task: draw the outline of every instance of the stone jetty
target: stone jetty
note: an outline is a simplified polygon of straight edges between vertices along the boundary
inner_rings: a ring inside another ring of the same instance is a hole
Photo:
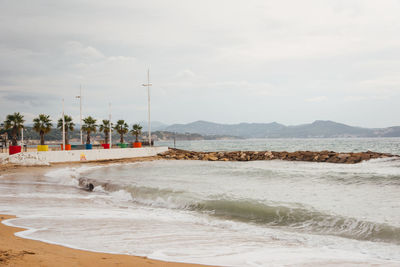
[[[288,152],[284,151],[280,152],[270,151],[231,151],[209,152],[200,152],[169,148],[168,151],[158,154],[159,158],[174,160],[193,160],[216,161],[244,161],[267,160],[273,160],[280,159],[278,160],[297,161],[320,162],[353,164],[372,159],[394,157],[399,157],[391,154],[372,152],[372,151],[352,153],[340,153],[332,151],[304,151]]]

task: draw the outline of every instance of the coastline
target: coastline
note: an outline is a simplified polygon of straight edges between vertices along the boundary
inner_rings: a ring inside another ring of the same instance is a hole
[[[187,263],[167,262],[136,256],[93,252],[69,248],[59,245],[48,244],[44,242],[17,237],[14,233],[27,230],[23,228],[8,226],[3,223],[4,220],[16,218],[16,216],[10,215],[0,215],[0,265],[15,266],[94,266],[147,266],[186,267],[205,266],[201,265]]]
[[[206,266],[196,264],[172,262],[161,261],[133,255],[112,254],[75,249],[40,241],[22,238],[14,234],[28,229],[4,225],[3,221],[16,218],[18,217],[13,215],[0,214],[0,265],[17,266],[91,266],[95,263],[96,266],[148,266],[185,267]],[[30,165],[0,164],[0,175],[6,175],[40,171],[47,169],[71,166],[92,165],[105,165],[119,163],[127,163],[157,160],[158,156],[153,157],[142,157],[127,159],[117,159],[101,161],[93,161],[70,163],[54,163],[45,166],[41,165]]]
[[[137,157],[131,158],[115,159],[99,160],[87,161],[69,162],[65,162],[51,163],[48,165],[26,165],[10,163],[2,164],[0,162],[0,175],[5,174],[11,173],[15,171],[20,171],[25,169],[29,169],[36,168],[34,169],[42,168],[46,168],[63,167],[85,165],[103,165],[119,163],[127,163],[147,161],[151,161],[160,159],[160,156],[150,156],[146,157]]]
[[[170,262],[165,262],[157,260],[151,260],[145,257],[124,255],[120,254],[111,254],[70,248],[54,244],[29,239],[21,238],[15,235],[16,232],[25,230],[27,229],[14,227],[10,220],[10,224],[5,225],[0,222],[0,265],[15,266],[51,266],[55,265],[66,266],[112,266],[116,265],[127,266],[155,266],[205,266],[201,265]],[[167,160],[160,156],[125,159],[115,159],[103,161],[92,161],[68,163],[52,163],[49,165],[40,166],[14,165],[0,165],[0,176],[10,176],[14,179],[19,179],[20,175],[25,175],[25,179],[30,179],[29,177],[33,175],[40,175],[53,169],[68,167],[78,168],[85,166],[108,166],[145,161]],[[369,260],[361,259],[353,261],[346,258],[344,259],[328,258],[326,262],[319,262],[320,264],[327,263],[332,264],[371,263]],[[11,209],[4,208],[3,213],[8,214],[17,214]],[[11,215],[0,215],[2,217],[11,219],[16,217]],[[310,262],[315,263],[314,259],[310,259],[306,258],[305,264]],[[246,260],[253,259],[250,255]],[[6,239],[4,233],[9,233]],[[14,246],[17,241],[18,246]],[[23,219],[25,216],[19,217]],[[50,255],[50,259],[46,258]]]

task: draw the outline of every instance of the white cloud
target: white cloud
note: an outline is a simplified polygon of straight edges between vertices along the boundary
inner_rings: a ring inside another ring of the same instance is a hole
[[[178,79],[192,79],[196,77],[196,74],[190,70],[182,70],[178,72],[175,77]]]
[[[68,41],[65,45],[65,52],[66,56],[71,56],[76,57],[82,60],[83,59],[89,59],[87,60],[94,59],[103,59],[105,56],[99,51],[95,48],[90,46],[85,46],[81,43],[77,41]]]
[[[96,1],[60,0],[49,5],[47,1],[39,0],[33,4],[29,0],[14,1],[6,0],[2,5],[0,32],[0,92],[13,92],[19,96],[42,93],[50,99],[37,106],[1,102],[0,117],[14,108],[29,113],[36,113],[43,110],[56,114],[57,105],[53,103],[64,97],[68,103],[69,112],[75,116],[78,110],[77,102],[72,98],[83,84],[85,99],[85,114],[101,117],[108,115],[104,107],[112,101],[115,117],[133,121],[146,120],[146,90],[140,86],[146,79],[146,69],[151,66],[153,113],[155,119],[167,122],[207,119],[224,122],[249,121],[277,121],[288,124],[314,120],[317,106],[308,103],[323,103],[326,119],[339,120],[345,119],[349,123],[367,120],[356,114],[367,114],[372,108],[389,110],[370,117],[371,125],[400,124],[395,114],[399,113],[400,88],[399,71],[400,66],[399,1],[347,0],[261,1],[230,1],[224,0],[184,1],[174,0],[130,1],[126,0],[115,2],[103,0]],[[359,113],[350,112],[356,102]],[[338,111],[338,105],[345,105]]]
[[[306,102],[310,102],[315,103],[326,101],[328,98],[325,96],[318,96],[314,97],[305,99]]]

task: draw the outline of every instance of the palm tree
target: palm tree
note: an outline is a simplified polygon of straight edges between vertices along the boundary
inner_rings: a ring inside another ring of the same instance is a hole
[[[39,114],[39,116],[33,120],[34,124],[33,127],[34,131],[38,132],[40,135],[40,143],[41,145],[45,145],[44,135],[50,132],[52,125],[51,120],[49,115],[41,114]]]
[[[132,134],[135,135],[136,138],[135,142],[138,142],[138,137],[141,133],[142,127],[140,124],[134,124],[131,131]]]
[[[120,143],[122,143],[124,142],[123,135],[129,132],[128,124],[123,120],[118,120],[116,126],[115,124],[114,128],[120,135]]]
[[[20,130],[24,128],[23,123],[26,121],[22,118],[25,117],[18,112],[16,112],[13,114],[7,115],[6,119],[4,122],[4,126],[5,130],[13,129],[12,130],[11,134],[12,136],[12,144],[13,146],[17,146],[17,136],[20,131]]]
[[[68,133],[69,131],[73,131],[74,129],[75,124],[72,121],[72,117],[67,115],[64,115],[65,139],[65,144],[68,145],[69,143]],[[62,130],[63,126],[63,121],[61,117],[58,121],[57,128],[58,128]]]
[[[102,120],[102,124],[99,127],[99,131],[104,133],[105,135],[105,143],[108,144],[109,144],[110,125],[110,121],[108,120]],[[111,125],[111,132],[112,130],[112,123]]]
[[[86,144],[90,144],[90,135],[93,131],[94,134],[97,130],[96,119],[95,119],[90,116],[86,117],[88,118],[83,119],[84,124],[82,126],[82,130],[86,132],[87,133],[87,137]]]

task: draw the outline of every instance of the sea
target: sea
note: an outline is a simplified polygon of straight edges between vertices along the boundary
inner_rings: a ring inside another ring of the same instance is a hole
[[[280,161],[222,162],[171,160],[95,165],[91,164],[42,168],[35,171],[0,176],[0,213],[17,215],[18,218],[5,221],[7,225],[23,227],[29,230],[17,233],[18,236],[85,250],[143,256],[162,260],[224,266],[400,266],[400,158],[385,158],[372,160],[356,164],[345,164]],[[197,151],[267,150],[282,151],[309,150],[326,150],[342,152],[375,151],[400,155],[400,138],[352,139],[272,139],[160,142],[156,144]],[[92,193],[79,187],[79,181],[90,181],[95,187]]]

